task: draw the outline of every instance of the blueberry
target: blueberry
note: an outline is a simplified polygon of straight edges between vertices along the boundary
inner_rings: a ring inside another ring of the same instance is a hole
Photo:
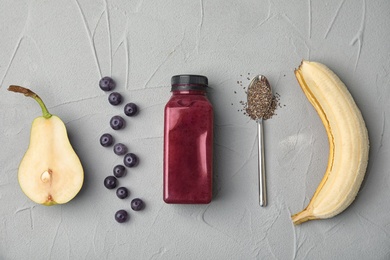
[[[113,128],[111,129],[117,130],[121,129],[125,126],[125,122],[123,118],[122,117],[117,115],[118,116],[113,116],[110,121],[110,126]]]
[[[137,165],[138,163],[138,158],[135,154],[131,153],[127,153],[124,158],[124,162],[125,166],[129,167],[133,167]]]
[[[129,193],[128,189],[124,187],[120,187],[116,190],[116,194],[118,198],[123,199],[128,197]]]
[[[122,165],[116,165],[113,169],[113,175],[118,178],[120,178],[126,175],[126,168]]]
[[[126,210],[118,210],[115,214],[115,219],[118,223],[122,223],[127,221],[128,218],[128,214]]]
[[[125,115],[129,116],[133,116],[137,114],[138,110],[138,108],[136,104],[132,103],[129,103],[125,105],[124,110]]]
[[[108,189],[112,189],[116,188],[117,184],[117,179],[113,176],[107,176],[104,180],[104,186]]]
[[[137,198],[136,198],[132,200],[131,203],[131,208],[135,211],[139,211],[143,209],[144,207],[144,203],[141,199]]]
[[[110,104],[115,106],[119,105],[122,101],[122,97],[120,93],[116,92],[113,92],[109,95],[108,100]]]
[[[126,145],[125,145],[121,143],[118,143],[114,145],[113,150],[116,155],[122,155],[126,154],[128,150]]]
[[[113,136],[107,133],[106,133],[104,134],[100,137],[100,144],[104,147],[108,147],[112,145],[114,141],[113,137],[111,137]]]
[[[110,91],[115,88],[115,84],[116,85],[114,81],[111,77],[103,77],[99,82],[99,84],[100,88],[104,91]]]

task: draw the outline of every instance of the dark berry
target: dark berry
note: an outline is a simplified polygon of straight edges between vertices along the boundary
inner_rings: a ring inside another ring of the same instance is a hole
[[[100,137],[100,144],[104,147],[108,147],[112,145],[114,141],[113,137],[111,137],[113,136],[107,133],[106,133],[104,134]]]
[[[126,175],[126,168],[122,165],[116,165],[113,169],[113,173],[115,177],[120,178]]]
[[[128,150],[126,145],[125,145],[121,143],[118,143],[114,145],[113,149],[115,154],[118,155],[122,155],[126,154]]]
[[[137,114],[138,110],[138,108],[136,104],[132,103],[129,103],[125,105],[124,110],[125,115],[129,116],[133,116]]]
[[[124,162],[125,166],[129,167],[133,167],[137,165],[138,163],[138,158],[135,154],[131,153],[127,153],[124,158]]]
[[[143,209],[144,207],[144,203],[141,199],[137,198],[136,198],[132,200],[131,203],[131,208],[135,211],[139,211]]]
[[[123,118],[120,116],[113,116],[110,121],[110,127],[111,125],[112,129],[117,130],[121,129],[125,126],[125,122]]]
[[[113,92],[109,95],[108,100],[110,104],[115,106],[119,105],[122,101],[122,97],[120,93],[116,92]]]
[[[108,189],[113,189],[117,187],[117,179],[113,176],[107,176],[104,180],[104,186]]]
[[[120,187],[116,190],[116,194],[118,198],[123,199],[128,197],[129,193],[128,189],[124,187]]]
[[[110,91],[115,88],[115,84],[116,85],[114,81],[111,77],[103,77],[99,82],[99,84],[100,88],[104,91]]]
[[[118,210],[115,214],[115,220],[120,223],[126,222],[128,218],[128,214],[126,210]]]

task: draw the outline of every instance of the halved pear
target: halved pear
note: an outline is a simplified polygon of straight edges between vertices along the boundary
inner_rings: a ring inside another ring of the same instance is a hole
[[[49,206],[51,205],[67,203],[77,195],[83,185],[84,177],[83,167],[68,138],[66,127],[60,118],[49,113],[46,107],[40,97],[30,90],[19,86],[12,85],[7,89],[11,91],[22,93],[26,96],[34,98],[39,104],[42,110],[43,116],[38,117],[33,121],[31,129],[30,142],[29,146],[20,164],[18,172],[18,178],[19,184],[23,192],[33,201],[37,203]]]

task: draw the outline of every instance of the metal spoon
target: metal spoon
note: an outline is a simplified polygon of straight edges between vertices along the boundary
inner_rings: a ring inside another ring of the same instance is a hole
[[[265,164],[264,145],[263,122],[263,118],[259,116],[256,120],[257,124],[258,146],[258,178],[259,184],[258,182],[259,192],[259,203],[261,207],[265,207],[267,204],[267,192],[266,185]],[[256,75],[251,81],[248,87],[248,94],[250,89],[257,85],[255,84],[260,81],[266,86],[270,89],[272,94],[272,89],[266,77],[262,75]],[[251,105],[248,97],[248,107]]]

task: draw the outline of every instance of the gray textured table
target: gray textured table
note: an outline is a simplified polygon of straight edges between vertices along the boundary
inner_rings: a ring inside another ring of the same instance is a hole
[[[390,95],[390,1],[376,1],[232,1],[94,1],[90,0],[58,1],[20,1],[2,0],[0,4],[0,105],[1,109],[0,240],[0,259],[390,259],[389,99]],[[346,84],[362,112],[369,131],[371,147],[367,176],[356,201],[342,214],[329,220],[313,221],[294,228],[289,215],[301,210],[309,201],[324,173],[328,157],[327,136],[318,116],[301,91],[293,72],[303,58],[321,62],[335,71]],[[194,73],[208,76],[212,90],[209,95],[215,109],[215,170],[214,201],[208,205],[167,205],[162,202],[162,163],[163,109],[169,95],[170,76],[181,73]],[[72,144],[82,160],[85,170],[85,183],[79,195],[67,205],[48,207],[34,204],[21,192],[17,180],[18,165],[28,145],[31,121],[41,113],[35,101],[6,91],[9,84],[19,84],[33,89],[43,98],[51,112],[60,116],[66,124]],[[113,132],[108,125],[110,117],[123,111],[108,104],[106,94],[98,88],[98,80],[104,75],[112,75],[126,101],[136,102],[142,108],[138,116],[127,120],[127,128],[114,134],[116,139],[128,145],[130,150],[138,154],[142,162],[119,182],[131,190],[131,197],[142,197],[148,206],[141,212],[130,211],[130,199],[121,200],[103,186],[103,180],[122,159],[99,145],[99,136],[105,132]],[[265,134],[269,205],[264,209],[258,206],[256,136],[256,124],[242,114],[240,101],[246,99],[243,87],[247,85],[250,77],[260,73],[265,74],[281,99],[277,115],[265,122]],[[125,224],[116,224],[113,215],[120,208],[128,209],[132,218]]]

